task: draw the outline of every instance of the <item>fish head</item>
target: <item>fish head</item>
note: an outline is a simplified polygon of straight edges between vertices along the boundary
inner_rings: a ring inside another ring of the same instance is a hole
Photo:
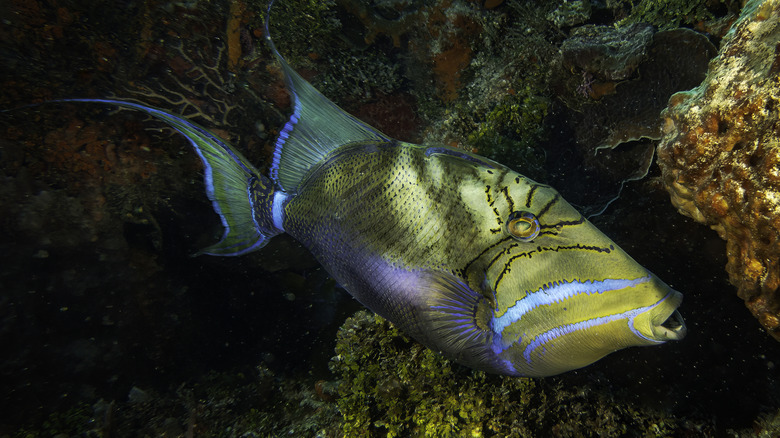
[[[501,230],[495,237],[492,251],[485,251],[484,287],[493,297],[491,314],[486,322],[493,334],[493,351],[511,373],[532,376],[548,376],[589,365],[611,352],[630,346],[653,345],[683,338],[687,330],[678,310],[683,294],[674,290],[634,260],[569,204],[554,189],[517,176],[497,190],[491,200],[493,221],[484,223],[495,231],[495,216],[501,218]]]

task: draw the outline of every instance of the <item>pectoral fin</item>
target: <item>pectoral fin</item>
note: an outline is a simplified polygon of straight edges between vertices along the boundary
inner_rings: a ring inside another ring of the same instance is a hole
[[[488,357],[493,355],[490,348],[493,336],[489,324],[491,314],[491,306],[487,297],[472,288],[461,278],[449,272],[435,271],[425,271],[420,278],[420,319],[423,330],[421,342],[462,363],[469,363],[478,368],[485,369],[485,363],[491,362]]]

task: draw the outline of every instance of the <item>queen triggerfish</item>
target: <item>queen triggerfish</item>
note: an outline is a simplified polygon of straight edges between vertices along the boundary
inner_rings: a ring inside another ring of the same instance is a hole
[[[355,298],[424,345],[464,365],[494,373],[521,376],[549,376],[586,366],[614,351],[634,345],[655,345],[683,338],[687,330],[677,309],[683,296],[642,267],[572,207],[553,188],[535,182],[487,158],[444,145],[416,145],[394,140],[338,108],[291,68],[271,41],[266,20],[266,41],[281,66],[294,111],[279,134],[267,177],[234,148],[206,129],[173,113],[127,101],[103,99],[69,99],[81,102],[97,102],[140,110],[164,121],[188,138],[204,164],[206,192],[224,226],[223,239],[200,253],[233,257],[260,249],[276,234],[288,233],[309,249],[328,272]]]

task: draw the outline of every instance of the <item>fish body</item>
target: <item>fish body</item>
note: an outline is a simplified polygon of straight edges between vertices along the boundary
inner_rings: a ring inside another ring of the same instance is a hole
[[[307,174],[297,195],[285,202],[281,227],[308,248],[343,287],[364,305],[395,323],[400,329],[429,347],[473,368],[509,375],[549,375],[584,366],[610,352],[629,345],[651,345],[665,339],[664,333],[653,333],[652,315],[658,311],[665,321],[679,304],[682,296],[667,287],[630,258],[549,187],[530,180],[498,163],[457,150],[438,146],[427,147],[392,141],[351,144],[337,149]],[[531,214],[539,223],[538,235],[528,241],[520,240],[507,231],[508,218],[518,210]]]
[[[549,376],[588,365],[611,352],[633,345],[654,345],[684,337],[686,329],[677,309],[683,297],[632,259],[571,206],[553,188],[535,182],[492,160],[451,147],[417,145],[396,141],[341,110],[289,67],[268,36],[266,40],[280,63],[293,101],[293,113],[277,140],[269,176],[262,175],[244,156],[205,128],[169,112],[122,100],[74,99],[70,101],[107,103],[140,110],[165,121],[188,138],[204,163],[207,194],[226,229],[221,241],[201,253],[217,255],[239,255],[262,248],[274,236],[285,231],[310,250],[323,266],[352,296],[423,344],[466,366],[495,373],[522,376]]]

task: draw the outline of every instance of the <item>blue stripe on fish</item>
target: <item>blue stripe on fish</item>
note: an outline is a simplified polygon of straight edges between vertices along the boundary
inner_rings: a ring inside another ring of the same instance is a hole
[[[659,344],[665,343],[664,341],[653,339],[643,335],[634,327],[633,321],[636,316],[655,307],[670,297],[672,294],[671,292],[654,304],[620,313],[587,320],[554,328],[535,337],[524,350],[523,355],[528,364],[532,363],[531,355],[534,350],[554,340],[559,337],[579,331],[589,329],[601,325],[620,320],[627,319],[630,328],[634,334],[651,342]]]
[[[274,151],[271,166],[268,172],[272,180],[277,180],[280,166],[281,156],[281,152],[285,143],[294,129],[300,117],[301,105],[299,100],[295,98],[293,113],[281,131],[275,143]],[[290,93],[294,95],[296,93],[290,84]]]
[[[493,318],[493,330],[499,337],[506,327],[521,320],[525,314],[540,306],[558,303],[568,298],[584,293],[588,295],[632,287],[650,281],[650,276],[645,276],[634,280],[620,279],[608,279],[601,281],[586,281],[558,282],[546,285],[534,292],[527,293],[524,297],[508,308],[504,314]]]
[[[273,223],[276,228],[282,232],[284,232],[284,226],[283,228],[284,218],[284,208],[290,197],[286,192],[280,191],[275,191],[271,207],[272,211],[272,217]]]

